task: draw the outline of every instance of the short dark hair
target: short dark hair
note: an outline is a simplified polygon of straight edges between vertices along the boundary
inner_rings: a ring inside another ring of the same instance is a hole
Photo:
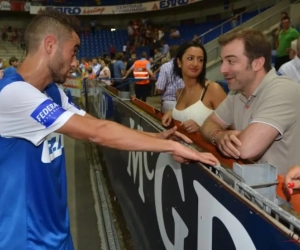
[[[197,80],[201,86],[205,87],[206,75],[206,71],[207,55],[206,51],[203,45],[198,43],[194,41],[188,41],[190,42],[186,42],[180,45],[178,49],[175,57],[173,60],[173,71],[175,76],[179,76],[180,78],[184,77],[182,75],[182,71],[178,64],[177,59],[183,60],[182,59],[182,58],[187,49],[188,49],[191,47],[197,47],[201,49],[202,49],[204,57],[203,60],[203,67],[201,72],[197,78]]]
[[[111,61],[108,59],[104,58],[100,60],[103,61],[104,61],[104,62],[107,67],[109,65]]]
[[[290,21],[290,17],[289,16],[285,16],[281,18],[281,21],[287,20]]]
[[[141,54],[142,59],[143,58],[146,58],[147,56],[147,54],[144,50]]]
[[[18,62],[19,60],[14,56],[10,58],[9,61],[9,65],[12,65],[13,62]]]
[[[234,30],[223,35],[219,37],[218,41],[219,45],[224,46],[231,42],[235,40],[243,40],[245,49],[245,54],[249,60],[250,65],[253,61],[253,60],[261,57],[265,58],[264,68],[266,72],[270,71],[272,67],[271,63],[272,57],[272,47],[270,42],[264,34],[260,31],[256,29],[249,28],[240,29]]]
[[[123,54],[119,52],[116,54],[116,60],[122,60],[123,58]]]
[[[64,14],[57,10],[53,9],[48,9],[39,12],[32,20],[27,27],[25,31],[24,37],[26,48],[27,53],[31,53],[37,50],[44,35],[50,32],[56,35],[60,39],[64,39],[70,35],[73,31],[79,35],[80,29],[80,22],[76,17],[72,15],[68,15]]]

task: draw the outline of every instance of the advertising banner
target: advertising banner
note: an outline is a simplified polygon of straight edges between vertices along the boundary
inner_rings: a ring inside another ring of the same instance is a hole
[[[286,226],[277,219],[260,208],[224,182],[222,178],[209,167],[195,162],[184,165],[175,162],[168,153],[129,152],[101,147],[101,151],[104,157],[111,184],[121,206],[123,214],[130,232],[136,250],[169,250],[173,249],[180,250],[188,249],[211,250],[245,250],[268,249],[294,250],[300,249],[298,239],[297,228]],[[129,105],[130,101],[123,101],[110,95],[106,89],[102,88],[97,103],[100,110],[93,110],[91,114],[96,115],[100,113],[102,118],[106,118],[108,110],[110,114],[110,119],[132,129],[149,132],[160,132],[153,121],[149,122],[149,118],[144,116],[135,109],[133,105]],[[290,215],[292,221],[299,222],[297,218]]]
[[[160,1],[159,2],[159,9],[165,9],[170,8],[183,6],[193,3],[199,2],[201,0],[162,0]]]
[[[13,1],[0,1],[0,11],[30,11],[30,4],[29,2]]]
[[[46,9],[53,8],[58,10],[66,14],[71,15],[102,15],[121,14],[125,14],[143,12],[153,11],[163,9],[181,6],[201,1],[199,0],[163,0],[161,1],[155,1],[143,3],[131,4],[124,5],[108,6],[81,7],[57,6],[30,6],[30,14],[36,14],[40,11]]]

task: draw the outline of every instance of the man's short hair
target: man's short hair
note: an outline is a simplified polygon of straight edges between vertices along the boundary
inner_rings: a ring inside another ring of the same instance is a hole
[[[119,52],[118,54],[117,52],[116,59],[117,60],[122,60],[123,58],[123,54]]]
[[[27,53],[31,53],[36,51],[40,45],[41,41],[45,35],[50,33],[54,35],[59,39],[65,39],[69,37],[73,31],[79,35],[80,29],[80,22],[76,17],[72,15],[68,15],[64,14],[59,11],[52,9],[48,9],[39,12],[28,25],[25,31],[24,37],[26,48]]]
[[[13,62],[18,62],[18,59],[14,56],[10,58],[9,61],[9,65],[12,65]]]
[[[290,21],[290,17],[289,16],[285,16],[281,18],[281,21],[287,20]]]
[[[231,42],[235,40],[243,40],[245,49],[245,54],[249,60],[250,65],[253,61],[253,60],[261,57],[265,58],[264,68],[266,72],[270,71],[272,67],[271,65],[272,55],[272,47],[270,42],[264,34],[260,31],[256,29],[249,28],[240,29],[234,30],[223,35],[219,37],[218,42],[221,46],[224,46]]]
[[[141,57],[144,58],[148,57],[147,56],[147,53],[145,51],[141,53]]]

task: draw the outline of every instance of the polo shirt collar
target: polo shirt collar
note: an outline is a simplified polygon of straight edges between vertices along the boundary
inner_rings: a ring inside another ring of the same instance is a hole
[[[257,96],[257,94],[263,90],[263,89],[267,87],[269,83],[274,77],[274,75],[277,75],[276,71],[273,67],[265,76],[249,98],[248,99],[240,93],[240,100],[246,103],[252,99],[252,98]]]

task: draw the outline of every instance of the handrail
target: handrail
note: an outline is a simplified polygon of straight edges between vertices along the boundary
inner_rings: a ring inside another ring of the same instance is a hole
[[[286,6],[282,8],[276,12],[267,17],[251,26],[251,28],[252,28],[258,25],[274,16],[286,9],[290,7],[290,5],[289,5],[287,6]],[[217,46],[207,51],[207,54],[212,51],[219,47],[219,45],[217,45]],[[300,0],[297,0],[297,1],[292,4],[294,4],[300,2]]]
[[[236,18],[247,12],[253,8],[252,7],[257,7],[258,6],[259,8],[261,4],[259,3],[254,4],[256,5],[251,6],[251,7],[251,8],[247,9],[244,11],[240,13],[235,17],[231,17],[227,20],[220,24],[214,27],[214,28],[207,31],[197,37],[197,38],[201,38],[200,39],[207,34],[220,27],[231,21],[232,21],[233,18]]]
[[[242,16],[243,14],[248,12],[253,9],[256,9],[253,7],[258,7],[259,11],[260,14],[261,7],[260,9],[261,3],[260,1],[259,3],[257,3],[244,11],[240,13],[234,17],[232,17],[220,24],[215,27],[214,28],[207,31],[202,34],[198,37],[193,39],[193,40],[198,39],[200,38],[201,39],[201,42],[204,43],[203,39],[202,39],[206,34],[210,33],[218,28],[223,26],[227,23],[231,22],[234,19],[232,18],[237,18]]]

